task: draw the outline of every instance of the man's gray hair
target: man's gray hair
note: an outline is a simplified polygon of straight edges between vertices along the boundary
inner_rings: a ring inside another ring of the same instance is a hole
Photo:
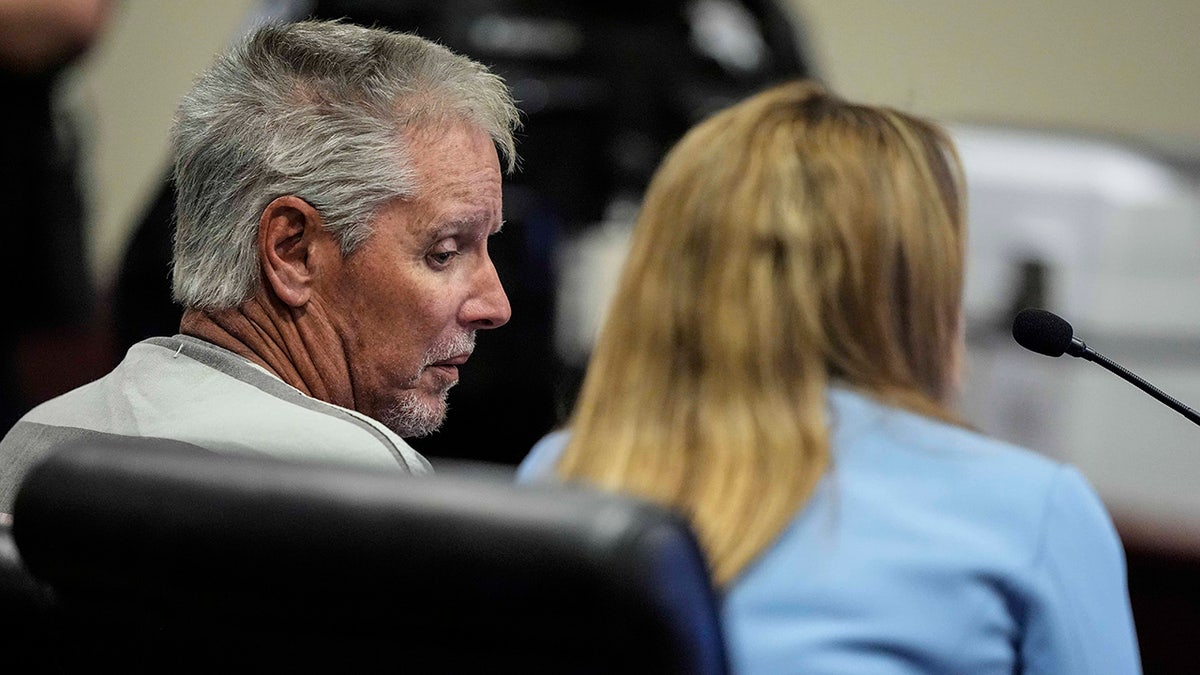
[[[513,134],[519,123],[518,111],[504,82],[484,66],[418,36],[333,22],[308,21],[261,27],[226,53],[201,77],[179,105],[172,132],[176,202],[173,269],[173,299],[188,308],[217,310],[239,306],[259,290],[260,278],[256,242],[261,212],[276,197],[296,194],[320,211],[326,227],[339,241],[343,256],[352,252],[370,236],[372,216],[389,201],[413,196],[418,188],[401,130],[413,125],[463,120],[484,130],[492,137],[510,172],[516,162]]]

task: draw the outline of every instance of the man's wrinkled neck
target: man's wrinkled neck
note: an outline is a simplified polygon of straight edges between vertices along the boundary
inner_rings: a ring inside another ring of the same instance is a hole
[[[238,307],[220,310],[186,309],[181,319],[180,332],[206,341],[228,350],[260,366],[306,395],[354,410],[354,399],[346,356],[332,330],[320,330],[313,317],[308,317],[303,309],[293,309],[274,299],[263,299],[260,294]]]

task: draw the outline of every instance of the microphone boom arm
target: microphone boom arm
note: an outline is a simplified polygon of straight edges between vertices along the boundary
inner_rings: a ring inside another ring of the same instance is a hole
[[[1073,341],[1083,348],[1080,354],[1072,354],[1098,364],[1155,398],[1196,424],[1200,426],[1200,413],[1191,408],[1164,392],[1152,384],[1087,346],[1076,337]]]

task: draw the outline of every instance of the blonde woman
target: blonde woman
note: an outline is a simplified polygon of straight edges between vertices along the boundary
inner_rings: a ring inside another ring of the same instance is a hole
[[[964,185],[955,149],[938,126],[896,110],[843,102],[809,81],[774,87],[710,118],[688,133],[668,155],[647,191],[623,274],[568,427],[539,442],[520,469],[521,479],[578,481],[655,500],[687,514],[704,546],[723,597],[723,615],[735,670],[741,673],[1137,673],[1140,669],[1120,542],[1101,502],[1077,470],[974,433],[951,408],[963,346]]]

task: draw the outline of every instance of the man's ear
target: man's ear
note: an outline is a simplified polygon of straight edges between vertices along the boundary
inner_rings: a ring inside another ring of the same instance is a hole
[[[321,266],[318,260],[331,237],[323,230],[323,221],[318,211],[306,201],[294,195],[286,195],[275,199],[266,206],[261,214],[257,242],[258,255],[267,286],[283,303],[295,308],[305,305],[311,297],[315,277]]]

